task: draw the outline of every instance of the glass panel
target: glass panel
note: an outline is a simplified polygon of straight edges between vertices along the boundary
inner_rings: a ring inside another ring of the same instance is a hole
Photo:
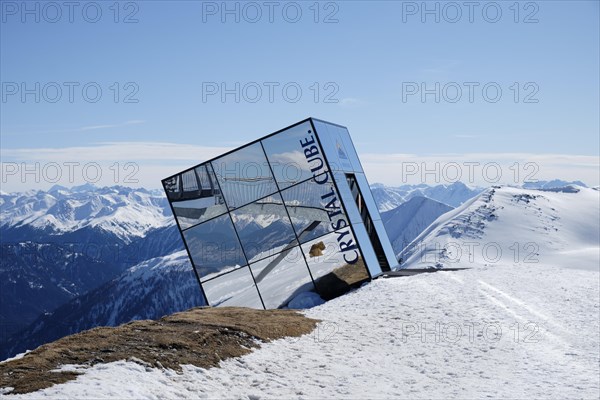
[[[350,290],[353,285],[368,279],[369,275],[363,261],[356,241],[349,228],[321,237],[302,245],[302,250],[305,256],[319,294],[326,300],[339,296]]]
[[[363,172],[358,156],[348,130],[345,128],[333,125],[329,125],[329,130],[332,134],[336,136],[336,148],[343,148],[346,157],[350,162],[354,171],[357,172]],[[340,159],[342,159],[342,154],[340,154]]]
[[[276,194],[257,201],[253,203],[230,212],[246,255],[250,263],[280,252],[297,244],[296,238],[280,194]]]
[[[208,219],[221,215],[227,211],[222,196],[218,187],[214,173],[210,164],[204,164],[192,170],[185,172],[167,180],[164,183],[168,198],[173,208],[181,229],[186,229]]]
[[[247,264],[239,242],[235,232],[229,215],[225,214],[184,231],[183,233],[194,264],[202,280],[205,280],[225,272]]]
[[[309,179],[315,175],[323,173],[327,171],[322,151],[312,130],[310,122],[306,122],[270,137],[262,141],[264,148],[276,179],[281,190],[282,189],[302,181]]]
[[[255,143],[218,159],[212,162],[213,166],[227,205],[231,209],[237,208],[269,195],[277,191],[277,187],[273,178],[262,147],[260,143]]]
[[[299,247],[296,246],[281,253],[267,258],[256,263],[250,266],[264,303],[267,309],[284,307],[292,299],[298,294],[302,292],[311,291],[315,291],[306,263]]]
[[[347,129],[336,125],[320,121],[314,120],[314,125],[330,165],[333,170],[341,170],[347,172],[362,172],[362,168],[355,149]]]
[[[281,192],[294,227],[301,243],[303,243],[323,235],[348,226],[348,222],[344,213],[340,199],[334,185],[333,180],[329,173],[317,176],[313,179],[291,187]]]
[[[320,141],[323,147],[323,152],[325,153],[331,169],[335,170],[352,171],[353,169],[344,148],[341,140],[334,129],[335,127],[330,124],[315,120],[314,121],[315,128]]]
[[[202,284],[203,289],[208,301],[211,306],[229,306],[246,307],[260,309],[264,308],[253,280],[248,267],[245,267],[208,281]]]

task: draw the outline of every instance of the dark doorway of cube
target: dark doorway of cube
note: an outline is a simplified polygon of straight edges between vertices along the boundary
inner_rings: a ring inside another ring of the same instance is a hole
[[[390,266],[384,252],[382,244],[376,231],[371,217],[357,182],[354,174],[347,173],[346,178],[351,190],[370,240],[381,268],[384,273],[391,270]]]

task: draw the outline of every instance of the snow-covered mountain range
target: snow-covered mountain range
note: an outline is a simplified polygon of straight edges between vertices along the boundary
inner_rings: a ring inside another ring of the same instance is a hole
[[[99,188],[88,184],[81,186],[75,186],[71,190],[56,185],[48,191],[40,191],[21,193],[3,193],[0,197],[0,228],[4,232],[10,230],[11,240],[22,238],[33,230],[38,230],[49,236],[59,236],[80,237],[85,230],[94,230],[119,239],[125,243],[130,243],[136,238],[143,237],[153,229],[174,224],[166,199],[162,192],[142,189],[134,189],[118,186]],[[31,236],[25,238],[31,240]]]
[[[132,267],[146,260],[171,254],[184,248],[177,230],[164,194],[159,191],[126,188],[121,186],[98,188],[90,184],[67,189],[63,187],[54,187],[48,191],[31,191],[23,193],[0,193],[0,234],[2,249],[2,264],[0,268],[0,287],[2,295],[0,306],[0,322],[2,326],[0,333],[0,357],[5,356],[12,335],[19,339],[26,339],[19,333],[23,328],[28,332],[34,332],[27,326],[40,317],[50,317],[52,312],[69,301],[76,299],[112,280]],[[103,302],[110,302],[110,297],[106,300],[96,299]]]
[[[600,307],[600,209],[600,192],[594,189],[573,186],[562,189],[546,188],[542,190],[502,187],[486,189],[483,193],[439,217],[413,242],[420,244],[402,252],[407,268],[461,267],[467,270],[375,280],[348,294],[303,312],[306,316],[322,320],[313,334],[266,343],[250,354],[221,362],[219,367],[207,369],[186,365],[181,373],[146,366],[126,360],[92,366],[70,366],[74,370],[85,373],[75,380],[17,398],[37,398],[48,396],[59,398],[151,398],[160,397],[193,398],[405,398],[597,398],[600,390],[598,311]]]
[[[378,207],[380,211],[388,211],[395,208],[414,197],[425,197],[450,206],[456,208],[486,189],[483,187],[471,187],[459,181],[449,184],[442,184],[431,186],[425,184],[413,185],[404,185],[396,187],[387,186],[377,183],[371,185],[372,192]],[[527,182],[522,185],[523,188],[530,189],[546,189],[559,188],[571,185],[583,187],[587,187],[582,181],[573,181],[571,182],[558,179],[548,181],[543,181]]]
[[[375,184],[371,185],[371,190],[380,211],[388,211],[393,209],[414,197],[425,197],[447,205],[453,207],[457,207],[484,190],[484,188],[476,187],[470,187],[461,182],[457,182],[450,184],[442,184],[434,186],[430,186],[425,184],[415,185],[404,185],[397,187],[391,187],[380,184]]]
[[[195,280],[190,280],[191,267],[182,250],[183,246],[163,192],[117,186],[100,188],[88,185],[71,188],[55,187],[50,190],[0,194],[0,230],[2,249],[2,264],[0,268],[0,286],[2,297],[0,308],[0,349],[0,358],[14,354],[15,350],[43,343],[66,334],[95,326],[116,324],[137,318],[156,318],[166,313],[184,309],[201,301]],[[373,190],[378,207],[383,210],[395,203],[402,206],[383,214],[389,236],[397,252],[403,252],[405,246],[442,213],[450,209],[449,204],[461,204],[482,190],[457,183],[452,185],[432,187],[421,185],[413,187],[390,188],[375,184]],[[406,260],[409,254],[404,252],[402,256]]]

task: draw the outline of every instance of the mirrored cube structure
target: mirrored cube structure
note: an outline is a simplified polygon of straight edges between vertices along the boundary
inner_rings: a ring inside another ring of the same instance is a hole
[[[336,297],[396,266],[397,262],[363,170],[347,129],[342,126],[316,119],[309,118],[163,180],[163,185],[207,304],[214,306],[239,306],[268,309],[285,307],[299,292],[314,291],[326,300]]]

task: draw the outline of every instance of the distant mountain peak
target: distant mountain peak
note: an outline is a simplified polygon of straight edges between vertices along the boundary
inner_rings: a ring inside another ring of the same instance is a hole
[[[390,187],[380,184],[371,186],[375,201],[380,211],[388,211],[395,208],[414,197],[426,197],[448,205],[452,207],[459,206],[483,191],[485,189],[478,187],[470,187],[462,182],[458,181],[450,184],[442,184],[431,186],[426,184],[410,185],[404,185],[396,187]]]
[[[92,183],[87,182],[87,183],[80,185],[71,187],[71,191],[74,192],[81,192],[94,191],[98,189],[98,187]]]
[[[60,191],[68,191],[70,190],[66,187],[61,185],[55,184],[46,192],[50,193]]]
[[[559,179],[554,179],[547,181],[546,180],[532,181],[523,183],[522,187],[526,189],[553,189],[565,187],[570,186],[579,186],[585,188],[589,187],[586,184],[579,180],[573,181],[566,181]]]
[[[48,192],[42,191],[4,194],[0,214],[3,237],[9,237],[11,241],[20,241],[36,235],[36,231],[54,234],[68,234],[75,237],[83,229],[99,230],[128,242],[135,238],[144,237],[151,229],[165,227],[174,224],[169,206],[164,193],[118,186],[99,188],[89,183],[68,189],[58,185],[53,186]],[[28,229],[17,233],[15,229]]]

